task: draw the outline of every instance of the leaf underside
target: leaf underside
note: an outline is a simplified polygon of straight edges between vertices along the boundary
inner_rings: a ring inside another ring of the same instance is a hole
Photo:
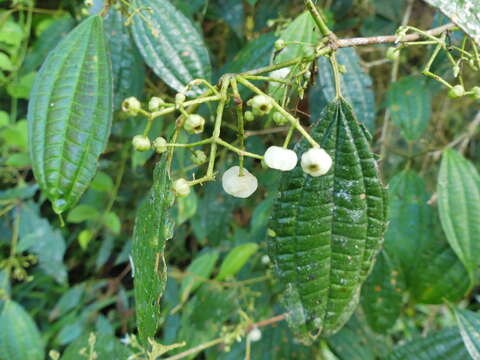
[[[269,252],[281,283],[285,285],[285,305],[291,314],[290,322],[300,337],[306,342],[313,337],[332,334],[342,327],[349,318],[357,305],[361,285],[370,271],[375,256],[381,245],[385,228],[385,193],[368,140],[368,134],[355,118],[350,105],[343,98],[332,102],[326,107],[320,119],[313,127],[311,133],[314,139],[329,153],[333,160],[333,167],[325,176],[313,177],[305,174],[299,166],[292,171],[284,175],[270,225],[276,235],[268,240]],[[299,155],[309,148],[308,142],[301,140],[294,149]]]

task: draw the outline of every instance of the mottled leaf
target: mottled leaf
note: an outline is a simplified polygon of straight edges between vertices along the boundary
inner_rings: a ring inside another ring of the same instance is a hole
[[[166,0],[136,0],[132,3],[136,8],[140,8],[142,16],[133,16],[133,35],[139,50],[148,66],[168,85],[179,92],[187,83],[197,78],[210,80],[211,68],[208,51],[205,46],[201,35],[191,21]]]
[[[111,67],[105,37],[103,33],[103,19],[98,16],[93,16],[85,20],[57,45],[44,62],[35,80],[28,111],[30,155],[36,180],[51,202],[55,211],[60,214],[75,204],[86,189],[95,174],[98,158],[105,148],[110,131],[112,115],[112,86]]]

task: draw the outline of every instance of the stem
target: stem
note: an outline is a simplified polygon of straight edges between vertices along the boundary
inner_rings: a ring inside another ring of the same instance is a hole
[[[254,81],[256,80],[260,81],[275,82],[282,83],[288,85],[292,84],[290,82],[290,81],[282,79],[271,77],[263,76],[249,75],[245,75],[244,78]]]
[[[219,103],[217,107],[217,114],[215,122],[214,130],[212,135],[213,141],[210,152],[209,162],[207,172],[207,177],[212,177],[214,172],[214,166],[217,149],[217,141],[220,136],[221,126],[223,115],[224,110],[227,99],[227,94],[228,88],[230,84],[230,78],[226,77],[222,79],[222,84],[220,94],[220,99]]]
[[[333,34],[326,24],[322,17],[322,16],[316,7],[313,3],[312,0],[305,0],[305,4],[308,10],[311,14],[316,24],[320,31],[323,36],[330,36]]]
[[[341,97],[342,96],[341,91],[341,77],[337,60],[335,52],[330,55],[330,62],[333,70],[335,85],[336,97],[337,99]]]
[[[184,107],[188,107],[202,104],[203,103],[209,102],[216,101],[220,100],[220,98],[217,94],[213,96],[209,96],[201,97],[191,100],[184,102],[183,105]],[[172,106],[165,109],[160,110],[150,114],[150,118],[154,119],[161,116],[174,112],[176,110],[175,106],[172,105]]]
[[[220,138],[216,138],[214,143],[225,147],[233,152],[237,153],[238,154],[243,157],[244,156],[250,157],[261,160],[263,159],[263,156],[245,151],[237,148],[229,143],[225,141]],[[213,145],[212,143],[212,147],[213,149]]]
[[[231,85],[234,97],[234,103],[235,105],[238,124],[238,139],[240,144],[240,148],[243,152],[245,150],[244,139],[244,123],[243,106],[243,102],[240,95],[237,82],[235,78],[231,78]],[[239,176],[243,176],[244,170],[243,172],[244,166],[244,156],[240,154],[239,162],[239,166],[240,168],[239,172]]]
[[[300,124],[299,120],[294,117],[275,101],[274,99],[270,98],[272,103],[273,107],[290,121],[290,122],[305,138],[313,147],[319,147],[319,145],[310,135]],[[243,77],[239,75],[236,80],[247,88],[260,95],[268,96],[262,91]]]

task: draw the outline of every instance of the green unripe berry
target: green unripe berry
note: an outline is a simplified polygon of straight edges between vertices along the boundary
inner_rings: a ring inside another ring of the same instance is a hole
[[[476,100],[480,100],[480,87],[478,86],[476,86],[472,88],[473,95]]]
[[[201,116],[196,114],[191,114],[193,115],[189,115],[184,124],[184,129],[189,133],[195,134],[199,134],[203,132],[205,123],[205,119]]]
[[[456,98],[461,97],[465,94],[465,90],[463,86],[461,85],[456,85],[452,87],[449,92],[448,95],[450,98]]]
[[[278,51],[283,50],[286,46],[286,44],[284,40],[283,39],[279,39],[275,41],[274,46],[276,51]]]
[[[148,107],[149,111],[154,112],[159,110],[162,104],[163,105],[165,103],[163,99],[159,97],[152,97],[149,102]]]
[[[244,113],[244,117],[245,121],[250,122],[254,120],[255,118],[254,113],[250,111],[247,111]]]
[[[201,150],[196,150],[191,156],[191,161],[196,165],[200,165],[204,164],[207,160],[207,155]]]
[[[394,61],[398,59],[400,54],[400,50],[398,48],[394,47],[389,47],[387,50],[386,54],[386,58],[390,60]]]
[[[162,137],[157,137],[153,142],[153,147],[156,152],[159,153],[159,154],[164,152],[167,151],[167,140]]]
[[[279,112],[275,112],[272,117],[274,122],[278,125],[283,125],[289,122],[287,118],[283,114]]]
[[[122,102],[121,107],[122,111],[126,113],[131,116],[136,116],[141,109],[141,104],[139,100],[135,97],[129,97]]]
[[[132,142],[133,148],[137,151],[143,152],[144,151],[150,150],[151,146],[151,143],[149,138],[145,136],[141,135],[137,135],[133,137]]]
[[[265,115],[267,114],[272,110],[273,106],[272,102],[270,97],[263,95],[258,95],[250,99],[248,103],[252,108],[254,115]]]

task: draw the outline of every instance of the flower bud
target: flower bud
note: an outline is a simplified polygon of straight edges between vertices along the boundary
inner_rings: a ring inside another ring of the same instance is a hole
[[[253,113],[256,115],[264,115],[268,114],[271,110],[273,106],[271,99],[267,96],[263,95],[258,95],[249,100],[248,104],[252,107]]]
[[[342,73],[342,74],[347,72],[347,69],[345,65],[341,64],[339,64],[338,67],[339,72]]]
[[[279,39],[275,41],[274,46],[276,51],[278,51],[283,50],[286,46],[286,44],[284,40],[283,39]]]
[[[304,172],[314,177],[317,177],[326,174],[330,169],[332,165],[332,159],[328,153],[324,149],[318,148],[311,148],[306,152],[302,154],[301,161],[301,166]]]
[[[149,111],[154,112],[159,110],[162,104],[163,105],[165,103],[163,99],[159,97],[152,97],[149,102],[148,105],[148,107]]]
[[[250,122],[254,120],[255,118],[253,112],[249,111],[247,111],[244,113],[244,117],[245,121]]]
[[[189,115],[184,124],[184,129],[188,132],[194,134],[198,134],[203,132],[205,123],[205,119],[201,116],[196,114],[191,114],[193,115]]]
[[[137,135],[133,137],[132,142],[133,148],[137,151],[143,152],[144,151],[150,150],[151,146],[151,143],[149,138],[145,136],[141,135]]]
[[[480,100],[480,87],[478,86],[476,86],[472,88],[473,95],[476,100]]]
[[[180,178],[173,183],[173,190],[176,196],[179,197],[186,197],[190,194],[191,190],[190,191],[190,186],[187,180],[183,178]]]
[[[240,166],[233,166],[224,173],[222,177],[222,185],[225,192],[235,197],[242,198],[247,198],[255,192],[258,186],[258,182],[255,176],[252,175],[247,169],[243,168],[243,173],[240,177]]]
[[[153,142],[153,147],[158,154],[165,152],[167,149],[167,140],[162,137],[157,137]]]
[[[295,152],[291,150],[276,146],[270,146],[267,150],[264,155],[264,160],[266,164],[269,168],[275,169],[283,171],[289,171],[293,169],[296,165],[298,160],[297,156]]]
[[[191,161],[196,165],[200,165],[204,164],[207,160],[207,156],[204,151],[200,150],[196,150],[191,156]]]
[[[141,109],[141,104],[137,98],[135,97],[129,97],[122,102],[121,107],[122,111],[127,113],[128,115],[132,116],[136,116]]]
[[[175,97],[175,103],[177,107],[178,107],[183,104],[186,100],[186,96],[185,95],[181,93],[177,93]]]
[[[398,59],[400,54],[400,50],[398,48],[394,47],[389,47],[387,50],[386,54],[386,58],[390,60],[394,61]]]
[[[255,327],[248,333],[247,337],[250,342],[256,342],[260,340],[262,336],[261,330],[257,328],[259,327]]]
[[[448,95],[450,98],[456,98],[461,97],[465,94],[465,90],[463,86],[461,85],[456,85],[452,87],[449,92]]]
[[[279,112],[275,112],[272,117],[274,122],[278,125],[280,126],[288,123],[289,122],[288,118],[281,113]]]

